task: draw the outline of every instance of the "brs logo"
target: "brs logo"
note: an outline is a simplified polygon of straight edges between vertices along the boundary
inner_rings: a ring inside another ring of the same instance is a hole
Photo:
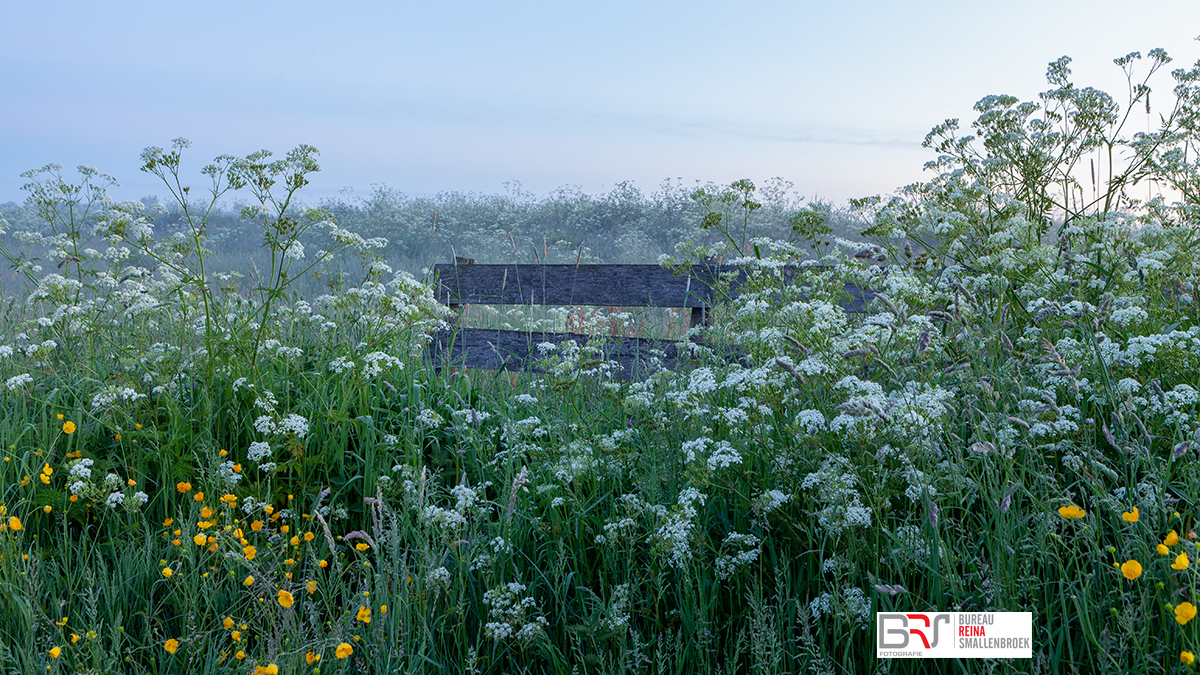
[[[928,614],[924,613],[879,613],[877,621],[878,649],[904,649],[908,647],[912,636],[919,638],[925,649],[932,649],[938,645],[940,624],[949,626],[951,621],[949,613]]]

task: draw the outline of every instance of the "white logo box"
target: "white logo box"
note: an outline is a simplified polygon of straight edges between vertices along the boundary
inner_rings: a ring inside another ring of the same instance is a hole
[[[1032,612],[888,612],[876,614],[877,658],[1032,658]]]

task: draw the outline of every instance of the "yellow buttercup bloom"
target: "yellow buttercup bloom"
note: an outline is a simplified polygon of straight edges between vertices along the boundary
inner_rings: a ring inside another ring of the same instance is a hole
[[[297,546],[300,544],[300,540],[298,536],[293,536],[290,541],[291,546]]]
[[[211,518],[213,514],[212,510],[208,506],[203,506],[201,512],[201,516],[203,519],[207,519]]]
[[[1130,580],[1135,580],[1142,574],[1143,568],[1139,562],[1131,559],[1127,561],[1120,566],[1120,570],[1125,577]]]
[[[164,578],[170,578],[173,574],[173,570],[169,567],[162,569],[161,573]]]
[[[1059,514],[1066,519],[1075,519],[1083,517],[1086,515],[1086,511],[1074,505],[1068,505],[1058,509]]]
[[[253,576],[247,576],[243,582],[244,587],[245,586],[249,586],[253,584],[254,580]]]
[[[310,651],[306,653],[305,658],[307,664],[310,665],[320,660],[321,656]]]
[[[365,543],[359,543],[354,546],[359,551],[365,551],[370,548],[369,544]]]
[[[318,585],[317,581],[313,580],[315,581],[310,581],[306,582],[306,588],[309,594],[313,594],[317,589]]]
[[[201,533],[197,534],[193,537],[193,542],[198,546],[203,546],[207,545],[207,537]]]
[[[1177,556],[1171,566],[1173,569],[1180,570],[1186,569],[1190,563],[1189,559],[1186,553],[1182,553],[1178,556]]]
[[[241,632],[236,630],[231,633],[231,638],[235,641],[241,641]]]
[[[73,422],[68,420],[62,425],[62,429],[63,433],[68,434],[73,434],[77,427]]]
[[[17,516],[11,516],[8,521],[8,528],[16,532],[24,528],[20,520]]]
[[[49,650],[49,655],[53,658],[57,659],[61,654],[61,649],[57,646],[55,646]]]
[[[189,492],[192,488],[192,485],[188,482],[179,482],[176,487],[178,492],[183,493]]]
[[[244,547],[243,551],[244,555],[247,560],[253,560],[256,555],[256,549],[253,545],[249,545]]]
[[[358,621],[369,624],[371,620],[371,609],[365,606],[360,606],[356,617]]]
[[[263,524],[261,520],[256,520],[251,523],[251,530],[256,532],[262,530]]]
[[[313,540],[315,536],[313,532],[307,532],[304,536],[304,541],[311,541]]]
[[[353,651],[353,647],[349,644],[343,641],[336,649],[335,654],[338,659],[345,659],[352,655]]]
[[[231,617],[226,617],[222,623],[223,628],[228,629],[226,630],[233,628],[234,622]]]
[[[237,660],[241,660],[245,659],[246,655],[244,651],[240,650],[234,655]]]
[[[1180,661],[1186,665],[1190,665],[1194,662],[1195,658],[1191,652],[1187,651],[1182,651],[1180,654]]]
[[[1157,553],[1164,556],[1169,554],[1169,548],[1164,544],[1159,543],[1156,548]]]
[[[1183,602],[1175,607],[1175,615],[1176,621],[1182,625],[1185,625],[1196,616],[1197,611],[1196,606],[1189,602]]]
[[[388,610],[388,605],[385,604],[380,607],[380,615],[387,614]]]
[[[164,643],[164,649],[169,653],[174,654],[178,648],[180,644],[177,639],[171,638]]]
[[[278,603],[285,608],[290,608],[294,603],[294,599],[291,593],[285,590],[279,590],[277,597]]]
[[[1176,531],[1172,530],[1166,537],[1163,542],[1166,546],[1173,546],[1179,544],[1179,537]]]

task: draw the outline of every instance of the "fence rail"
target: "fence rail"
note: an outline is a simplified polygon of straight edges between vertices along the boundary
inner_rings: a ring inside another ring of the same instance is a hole
[[[691,308],[691,326],[705,324],[709,317],[707,310],[717,302],[722,276],[730,273],[730,293],[734,295],[749,275],[744,267],[728,265],[695,265],[685,275],[654,265],[549,265],[533,264],[483,265],[462,259],[455,263],[434,265],[437,299],[456,311],[469,304],[488,304]],[[620,378],[634,378],[658,359],[669,369],[688,354],[680,354],[676,341],[623,337],[600,338],[577,334],[469,328],[459,326],[435,336],[431,355],[435,366],[494,369],[529,370],[542,355],[536,347],[545,341],[556,345],[572,339],[579,344],[602,340],[605,357],[621,364]],[[842,306],[849,312],[863,313],[875,292],[846,282],[847,301]],[[785,278],[798,273],[798,268],[785,268]]]

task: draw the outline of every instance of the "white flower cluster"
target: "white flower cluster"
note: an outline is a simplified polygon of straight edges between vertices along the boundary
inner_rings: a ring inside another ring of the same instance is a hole
[[[743,550],[732,553],[721,555],[716,559],[715,565],[718,579],[724,581],[728,579],[740,568],[758,559],[761,549],[761,540],[754,535],[731,532],[726,537],[722,543],[722,549],[742,547]]]
[[[533,598],[524,594],[526,587],[522,584],[514,582],[486,591],[482,602],[489,607],[489,622],[484,625],[485,636],[497,641],[515,639],[526,643],[541,634],[548,623],[544,616],[533,616],[537,610],[537,603]]]
[[[135,401],[146,398],[146,395],[140,394],[131,388],[118,388],[114,386],[108,388],[93,396],[91,403],[93,410],[97,410],[111,405],[121,400],[128,401]]]
[[[691,548],[692,532],[698,512],[698,507],[705,504],[707,496],[693,487],[688,487],[679,495],[676,506],[656,532],[656,538],[666,549],[669,564],[677,568],[682,567],[691,557]]]
[[[32,374],[26,373],[9,378],[6,382],[6,386],[9,391],[15,391],[33,382]]]

